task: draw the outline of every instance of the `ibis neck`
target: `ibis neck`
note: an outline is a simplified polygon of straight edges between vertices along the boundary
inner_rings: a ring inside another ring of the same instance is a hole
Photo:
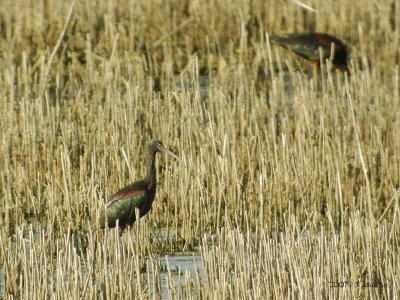
[[[156,153],[148,152],[147,151],[145,159],[146,161],[146,175],[145,179],[148,184],[149,188],[151,188],[156,185],[156,176],[155,159]]]

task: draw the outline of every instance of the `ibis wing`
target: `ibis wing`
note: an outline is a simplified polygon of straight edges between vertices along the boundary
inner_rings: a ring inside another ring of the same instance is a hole
[[[310,60],[319,60],[320,58],[319,48],[322,48],[323,52],[323,58],[329,58],[331,51],[331,44],[333,43],[335,46],[335,56],[340,53],[343,57],[341,63],[346,63],[347,55],[346,51],[346,47],[342,41],[331,35],[323,33],[291,33],[293,34],[279,35],[270,35],[270,42],[284,47],[292,51],[298,55]]]
[[[319,46],[317,41],[315,38],[307,36],[299,36],[292,34],[284,36],[272,35],[270,38],[270,42],[281,46],[286,48],[303,57],[307,59],[319,59]]]
[[[107,205],[107,207],[111,205],[115,202],[118,201],[122,201],[135,202],[141,198],[141,196],[144,196],[146,190],[145,186],[141,186],[140,182],[136,182],[123,188],[111,197]]]
[[[139,191],[134,191],[127,193],[122,194],[116,193],[118,194],[113,195],[109,202],[106,205],[106,210],[108,210],[113,207],[116,206],[127,206],[131,207],[131,206],[139,208],[145,196],[145,192],[146,191],[143,190]]]
[[[119,220],[119,225],[122,226],[126,224],[131,224],[134,216],[134,209],[136,208],[140,209],[140,207],[144,204],[146,197],[146,190],[139,184],[135,183],[122,189],[112,196],[105,208],[102,212],[99,219],[99,223],[102,228],[107,221],[108,227],[116,227],[116,221]]]

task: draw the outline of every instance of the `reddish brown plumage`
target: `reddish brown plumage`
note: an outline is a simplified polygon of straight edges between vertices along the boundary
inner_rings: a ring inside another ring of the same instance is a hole
[[[347,47],[341,40],[331,35],[324,33],[310,32],[312,33],[295,33],[283,35],[270,35],[270,42],[284,47],[290,50],[296,54],[310,61],[314,64],[319,65],[320,59],[320,47],[322,50],[322,59],[324,60],[331,58],[332,43],[334,46],[334,52],[332,60],[332,64],[339,70],[349,72],[347,64]]]

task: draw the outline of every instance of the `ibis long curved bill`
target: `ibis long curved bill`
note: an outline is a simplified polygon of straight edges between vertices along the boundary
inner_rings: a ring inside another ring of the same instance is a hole
[[[178,156],[168,149],[166,148],[161,144],[158,149],[159,149],[159,151],[166,153],[166,154],[171,156],[175,158],[176,159],[181,162],[181,160]]]

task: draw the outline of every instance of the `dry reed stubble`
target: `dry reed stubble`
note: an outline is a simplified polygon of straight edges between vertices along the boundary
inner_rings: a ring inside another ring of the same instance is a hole
[[[4,296],[29,298],[132,297],[152,298],[160,296],[161,276],[158,254],[201,246],[203,274],[186,274],[179,285],[168,272],[169,294],[181,298],[197,295],[239,298],[280,297],[396,297],[398,289],[398,204],[400,141],[399,103],[398,46],[399,27],[399,7],[387,1],[377,4],[360,1],[310,2],[319,14],[303,13],[297,6],[259,1],[252,8],[246,3],[206,2],[202,7],[191,1],[186,12],[173,1],[160,10],[155,1],[144,1],[139,6],[124,4],[76,3],[75,12],[66,31],[67,38],[51,60],[51,55],[67,18],[69,5],[59,6],[52,0],[22,7],[20,2],[6,1],[1,14],[6,29],[1,37],[0,115],[1,219],[1,273],[5,274]],[[157,137],[181,155],[185,163],[181,166],[159,157],[159,188],[153,211],[129,233],[121,237],[108,231],[100,238],[93,236],[86,251],[79,256],[74,253],[73,240],[67,233],[71,222],[73,229],[84,227],[87,219],[102,207],[104,196],[145,174],[141,162],[142,146],[149,137]],[[302,30],[328,30],[353,42],[352,76],[348,78],[328,73],[319,78],[297,72],[299,63],[288,53],[274,49],[262,42],[265,32]],[[250,13],[263,21],[251,40],[246,40],[244,26]],[[173,79],[174,72],[181,71],[195,83],[186,90],[178,89]],[[365,283],[382,282],[386,287],[338,288],[331,285],[358,281]],[[206,67],[210,84],[206,104],[197,82]],[[172,234],[166,240],[153,236],[162,227]],[[162,38],[193,16],[194,20],[166,39]],[[214,234],[213,242],[201,239],[204,233]],[[276,72],[275,61],[281,70],[288,66],[289,72]],[[161,93],[152,92],[158,79]],[[147,273],[142,272],[147,259]]]

